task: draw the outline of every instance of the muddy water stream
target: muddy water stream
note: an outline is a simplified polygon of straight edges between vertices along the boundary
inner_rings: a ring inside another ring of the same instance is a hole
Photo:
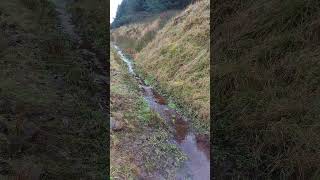
[[[121,59],[127,64],[128,70],[135,78],[137,80],[145,98],[151,108],[159,114],[168,123],[174,126],[175,132],[173,141],[186,155],[188,159],[183,166],[176,175],[176,179],[181,180],[189,179],[198,180],[205,180],[210,179],[210,154],[209,137],[201,135],[196,135],[192,130],[189,124],[189,120],[184,116],[179,113],[175,110],[171,108],[167,105],[167,100],[158,93],[151,86],[147,86],[141,78],[137,76],[133,69],[133,64],[130,58],[125,55],[117,45],[113,45]]]

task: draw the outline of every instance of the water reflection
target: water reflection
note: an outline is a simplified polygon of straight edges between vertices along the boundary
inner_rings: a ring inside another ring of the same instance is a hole
[[[175,120],[174,125],[175,123],[176,137],[175,135],[176,140],[180,145],[184,139],[185,140],[186,137],[188,133],[188,126],[187,122],[183,120],[180,116],[176,117]]]

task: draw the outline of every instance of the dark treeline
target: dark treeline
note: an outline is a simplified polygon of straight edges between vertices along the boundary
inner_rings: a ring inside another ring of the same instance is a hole
[[[190,4],[193,0],[123,0],[121,4],[119,6],[117,12],[116,17],[113,23],[112,24],[112,28],[115,28],[133,21],[137,20],[142,13],[159,13],[167,10],[174,9],[181,9],[185,7]]]

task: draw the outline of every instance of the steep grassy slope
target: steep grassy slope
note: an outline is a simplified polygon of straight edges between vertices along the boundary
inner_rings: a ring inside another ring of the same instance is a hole
[[[112,30],[111,39],[119,45],[129,54],[133,56],[137,69],[145,79],[147,83],[152,84],[157,87],[172,100],[175,104],[171,103],[173,107],[177,105],[192,116],[203,120],[196,123],[208,130],[209,124],[209,43],[209,34],[210,28],[209,23],[210,19],[209,10],[209,0],[203,0],[189,6],[186,10],[178,12],[174,11],[170,11],[163,13],[157,18],[151,18],[148,20],[120,27]]]
[[[152,84],[159,85],[160,89],[171,97],[180,105],[188,110],[190,114],[200,119],[204,120],[205,123],[209,124],[209,68],[209,53],[210,43],[209,36],[210,28],[209,24],[210,18],[209,0],[203,0],[189,6],[187,9],[167,23],[163,29],[159,31],[153,40],[145,47],[140,51],[135,61],[136,66],[140,69],[144,77]]]
[[[280,177],[284,179],[319,179],[320,175],[320,128],[319,114],[320,96],[320,48],[319,43],[320,37],[319,24],[320,6],[319,1],[313,0],[287,0],[279,1],[275,0],[239,1],[218,1],[214,4],[213,15],[212,43],[213,59],[212,73],[213,81],[213,106],[215,110],[214,143],[214,150],[217,172],[227,176],[277,179]]]
[[[11,0],[0,2],[0,179],[81,179],[101,179],[106,176],[106,155],[105,150],[107,145],[105,141],[106,125],[103,111],[98,104],[100,97],[98,93],[102,91],[102,87],[95,80],[95,73],[89,69],[95,68],[89,57],[84,59],[81,52],[61,32],[56,29],[58,23],[53,5],[45,0]]]
[[[149,18],[145,17],[143,21],[138,22],[134,23],[124,26],[120,26],[119,28],[111,30],[111,41],[115,42],[122,47],[125,52],[133,56],[133,57],[145,47],[149,42],[153,40],[159,30],[163,28],[168,21],[178,13],[181,12],[176,10],[167,11],[156,15],[147,14]]]

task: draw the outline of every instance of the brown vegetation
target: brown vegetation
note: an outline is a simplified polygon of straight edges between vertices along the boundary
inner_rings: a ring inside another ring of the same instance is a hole
[[[153,76],[162,90],[167,93],[175,99],[177,103],[189,110],[190,114],[209,123],[209,67],[209,29],[209,1],[201,1],[190,6],[183,12],[171,20],[163,29],[158,32],[156,36],[139,54],[136,59],[136,66],[142,70],[145,77]]]
[[[213,56],[211,73],[214,78],[212,82],[213,93],[214,123],[214,145],[215,165],[218,169],[216,176],[220,171],[221,179],[229,177],[285,179],[319,179],[320,150],[319,105],[320,66],[319,61],[320,53],[318,40],[320,32],[316,30],[319,26],[320,3],[315,0],[303,0],[265,1],[261,0],[253,1],[249,0],[239,1],[227,0],[229,1],[215,1],[213,12],[212,47]]]
[[[0,2],[0,109],[0,179],[70,179],[74,178],[99,179],[106,176],[106,165],[107,158],[106,127],[104,110],[99,107],[100,94],[104,88],[95,80],[99,76],[95,71],[97,67],[92,57],[85,56],[84,52],[77,49],[62,32],[57,29],[58,23],[54,6],[51,1],[43,0],[12,0]]]

